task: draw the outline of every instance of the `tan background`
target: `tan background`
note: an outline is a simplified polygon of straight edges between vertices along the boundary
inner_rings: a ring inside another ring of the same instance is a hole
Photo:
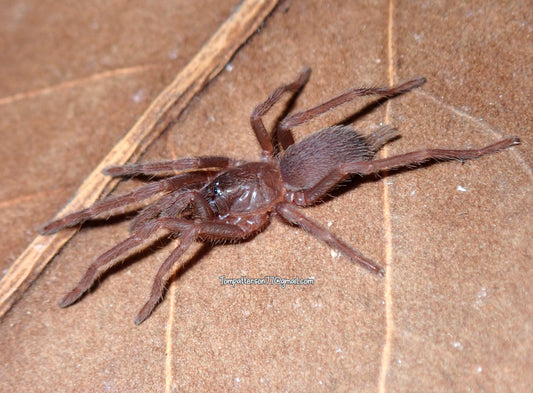
[[[366,255],[383,263],[391,253],[389,276],[382,280],[338,257],[305,233],[276,221],[253,241],[201,251],[173,281],[165,298],[146,322],[137,328],[131,320],[147,296],[154,273],[172,245],[136,259],[107,277],[75,306],[61,310],[55,302],[75,284],[93,258],[127,235],[127,221],[85,228],[62,251],[0,323],[0,391],[347,391],[372,392],[452,391],[529,392],[532,385],[532,226],[531,79],[533,20],[530,1],[500,2],[393,1],[392,6],[384,1],[291,1],[286,1],[240,51],[230,65],[192,104],[176,126],[150,147],[143,161],[213,153],[254,160],[260,152],[249,126],[249,116],[254,106],[279,84],[291,80],[303,66],[311,66],[314,74],[296,106],[301,110],[351,86],[387,84],[392,60],[395,81],[422,74],[429,81],[422,89],[389,102],[391,119],[403,136],[388,147],[388,155],[426,146],[460,147],[485,145],[511,133],[522,137],[522,146],[468,164],[446,163],[366,181],[331,202],[307,210],[307,214],[330,228]],[[39,227],[65,204],[84,178],[122,136],[160,90],[165,87],[237,5],[237,1],[132,1],[68,3],[12,0],[0,2],[0,159],[0,269],[6,269],[30,242]],[[221,287],[218,276],[244,276],[315,277],[315,285],[303,287]],[[357,113],[368,101],[362,100],[297,130],[298,137]],[[357,119],[358,128],[370,131],[386,118],[385,105]],[[386,245],[387,230],[392,234],[392,248]],[[392,57],[387,44],[392,33]]]

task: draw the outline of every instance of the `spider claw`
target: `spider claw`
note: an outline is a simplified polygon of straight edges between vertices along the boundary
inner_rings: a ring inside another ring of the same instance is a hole
[[[417,84],[416,83],[416,87],[420,86],[426,83],[426,78],[421,76],[417,77],[413,79],[415,80]]]
[[[514,146],[520,144],[520,138],[517,136],[511,136],[505,139],[509,140],[509,146]]]
[[[120,174],[120,170],[121,168],[117,166],[108,166],[102,170],[102,174],[110,176],[119,176]]]
[[[58,302],[59,307],[61,308],[65,308],[71,305],[77,301],[81,296],[81,294],[76,291],[72,291],[68,293]]]
[[[405,93],[422,85],[426,82],[425,78],[421,76],[418,76],[401,84],[394,88],[393,89],[395,90],[393,96],[396,95]]]
[[[151,300],[149,300],[141,309],[134,319],[134,321],[135,325],[139,325],[143,322],[149,317],[153,310],[156,304]]]
[[[48,223],[42,227],[38,230],[41,235],[47,235],[52,234],[57,232],[63,228],[63,225],[58,221],[60,220],[56,220]]]
[[[86,210],[81,211],[72,213],[55,220],[49,222],[41,228],[39,229],[39,233],[43,235],[47,235],[56,233],[65,228],[69,228],[77,226],[81,224],[87,220],[87,215]]]
[[[311,72],[311,68],[309,67],[305,67],[301,72],[299,78],[298,76],[297,85],[301,86],[307,83],[310,77]]]

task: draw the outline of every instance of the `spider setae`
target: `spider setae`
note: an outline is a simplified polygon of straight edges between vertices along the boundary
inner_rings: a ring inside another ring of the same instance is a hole
[[[287,116],[278,124],[272,138],[263,123],[262,118],[285,93],[297,94],[309,79],[310,69],[305,69],[296,80],[273,91],[269,97],[255,108],[251,116],[251,126],[262,149],[261,160],[254,162],[241,161],[219,156],[208,156],[178,159],[173,161],[122,165],[105,168],[105,173],[111,176],[159,176],[147,184],[129,193],[102,200],[85,209],[48,223],[42,230],[43,235],[53,233],[65,227],[75,226],[87,220],[118,214],[126,206],[150,199],[155,200],[139,211],[130,226],[131,236],[98,257],[90,266],[79,282],[58,304],[62,307],[69,306],[80,298],[102,273],[125,258],[132,249],[138,248],[150,240],[170,233],[179,236],[179,244],[161,266],[156,274],[149,299],[136,316],[135,323],[140,324],[148,317],[159,300],[176,263],[192,243],[198,240],[215,243],[245,239],[258,233],[275,217],[302,228],[340,253],[349,260],[379,275],[384,276],[384,269],[351,247],[328,230],[303,215],[300,208],[318,203],[331,190],[352,174],[366,175],[396,168],[407,167],[431,161],[474,159],[519,144],[519,139],[513,136],[479,149],[452,150],[448,149],[426,149],[381,159],[373,159],[382,146],[397,136],[397,130],[386,125],[365,136],[348,126],[340,125],[325,128],[296,143],[290,130],[356,97],[371,95],[388,98],[404,93],[423,84],[426,79],[419,77],[393,87],[352,89],[310,109]]]

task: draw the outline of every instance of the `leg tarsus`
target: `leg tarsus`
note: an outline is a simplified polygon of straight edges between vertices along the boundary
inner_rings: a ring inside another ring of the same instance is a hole
[[[190,222],[181,218],[178,226],[175,219],[163,218],[158,218],[145,223],[141,227],[136,230],[134,234],[98,257],[89,267],[84,275],[75,287],[62,298],[59,303],[60,307],[64,308],[74,303],[85,293],[104,272],[123,260],[129,255],[131,255],[133,250],[141,245],[160,229],[166,229],[173,232],[180,233],[189,229],[195,225]]]

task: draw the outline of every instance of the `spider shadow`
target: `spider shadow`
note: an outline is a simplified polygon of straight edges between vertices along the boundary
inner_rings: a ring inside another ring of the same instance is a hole
[[[384,105],[386,102],[395,97],[383,97],[372,101],[363,106],[362,108],[355,112],[349,115],[342,120],[335,125],[342,125],[347,126],[351,125],[359,119],[371,113]]]
[[[117,214],[109,217],[93,218],[78,225],[78,229],[84,228],[84,230],[89,229],[96,229],[106,227],[112,225],[116,225],[123,222],[135,217],[138,213],[138,211],[131,211]]]

